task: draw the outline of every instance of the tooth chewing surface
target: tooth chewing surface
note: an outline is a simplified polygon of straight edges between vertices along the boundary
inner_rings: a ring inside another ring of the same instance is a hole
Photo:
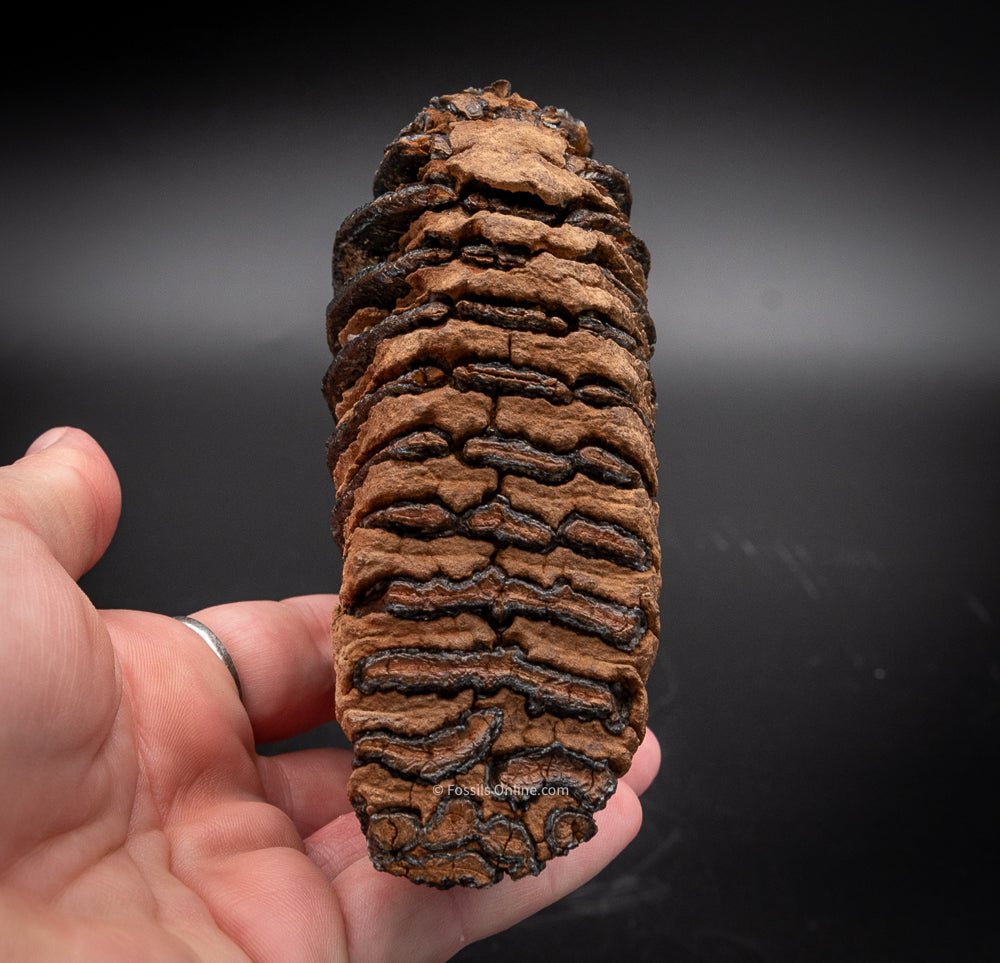
[[[332,632],[337,674],[337,717],[356,750],[349,795],[367,835],[370,859],[379,869],[436,887],[480,886],[536,873],[597,832],[593,814],[606,804],[646,732],[646,682],[658,644],[660,567],[656,506],[655,395],[649,368],[655,333],[646,305],[649,252],[629,227],[631,196],[627,176],[592,159],[586,127],[561,109],[539,107],[500,82],[433,99],[387,148],[375,177],[373,201],[349,215],[336,235],[327,334],[333,359],[322,385],[336,425],[327,447],[336,493],[332,529],[344,556],[344,575]]]

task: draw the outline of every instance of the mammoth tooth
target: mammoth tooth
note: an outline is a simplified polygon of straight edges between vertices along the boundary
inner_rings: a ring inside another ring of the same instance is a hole
[[[562,109],[538,106],[502,82],[432,99],[387,148],[374,182],[374,199],[348,216],[336,235],[327,333],[332,359],[322,387],[336,424],[326,450],[337,498],[331,526],[344,558],[344,577],[331,629],[337,672],[337,718],[355,748],[348,790],[377,869],[437,887],[487,885],[535,873],[597,832],[593,814],[606,805],[645,733],[648,676],[658,645],[660,565],[656,508],[655,397],[649,366],[655,333],[645,300],[650,253],[628,225],[632,193],[626,174],[593,160],[586,127]]]

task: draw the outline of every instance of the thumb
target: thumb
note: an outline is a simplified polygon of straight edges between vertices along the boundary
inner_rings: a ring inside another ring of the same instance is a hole
[[[0,518],[20,525],[40,536],[59,563],[75,580],[92,567],[105,551],[115,531],[120,511],[120,489],[117,475],[103,450],[86,432],[73,428],[55,428],[40,436],[29,448],[25,456],[12,465],[0,467]]]

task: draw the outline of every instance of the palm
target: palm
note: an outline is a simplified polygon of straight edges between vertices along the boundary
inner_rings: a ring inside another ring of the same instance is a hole
[[[464,943],[501,929],[572,889],[607,862],[638,828],[637,803],[625,785],[612,801],[595,840],[536,878],[483,891],[437,892],[374,871],[365,855],[364,840],[345,795],[350,756],[334,748],[260,758],[254,744],[299,733],[333,715],[333,677],[325,642],[333,596],[219,606],[198,615],[226,640],[243,677],[245,706],[222,663],[196,635],[175,620],[146,612],[96,612],[74,581],[105,549],[117,517],[117,484],[93,441],[75,432],[75,450],[61,444],[31,456],[0,475],[0,650],[3,672],[0,706],[0,950],[36,958],[278,960],[399,959],[446,959]],[[640,792],[656,770],[653,742],[631,778]]]
[[[141,613],[108,613],[105,624],[81,597],[71,579],[50,556],[25,577],[48,591],[36,594],[35,633],[22,635],[21,657],[8,662],[20,673],[8,681],[10,693],[24,705],[5,737],[18,751],[7,754],[3,824],[5,883],[33,896],[32,913],[51,937],[90,945],[87,957],[115,946],[123,959],[185,949],[206,960],[238,956],[238,946],[279,959],[273,923],[294,906],[307,907],[311,919],[331,921],[330,890],[325,878],[303,853],[301,840],[290,817],[269,802],[254,759],[252,730],[223,669],[199,639],[173,620]],[[74,626],[57,633],[49,623],[70,605],[77,610]],[[297,927],[287,930],[306,944],[320,933]],[[308,957],[288,945],[286,933],[283,944],[287,959]],[[327,946],[336,945],[327,927]]]

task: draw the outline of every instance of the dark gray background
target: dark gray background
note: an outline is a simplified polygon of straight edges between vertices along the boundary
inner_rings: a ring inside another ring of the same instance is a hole
[[[524,96],[565,107],[588,123],[599,159],[629,172],[635,197],[633,224],[654,253],[649,302],[661,333],[656,357],[664,573],[662,653],[650,682],[653,726],[664,745],[663,771],[646,798],[646,825],[625,856],[579,893],[508,933],[464,951],[459,959],[743,961],[965,961],[995,959],[1000,741],[1000,560],[996,503],[1000,468],[1000,188],[993,32],[963,4],[876,3],[773,6],[710,3],[648,8],[544,6],[347,14],[291,6],[218,18],[176,6],[98,22],[86,11],[36,17],[8,31],[2,144],[0,454],[11,461],[47,426],[71,422],[94,433],[121,473],[125,511],[113,548],[84,583],[99,605],[184,613],[215,602],[337,589],[340,563],[326,524],[332,497],[322,446],[331,426],[318,386],[327,362],[323,326],[332,236],[341,219],[366,200],[382,148],[432,96],[507,77]]]

